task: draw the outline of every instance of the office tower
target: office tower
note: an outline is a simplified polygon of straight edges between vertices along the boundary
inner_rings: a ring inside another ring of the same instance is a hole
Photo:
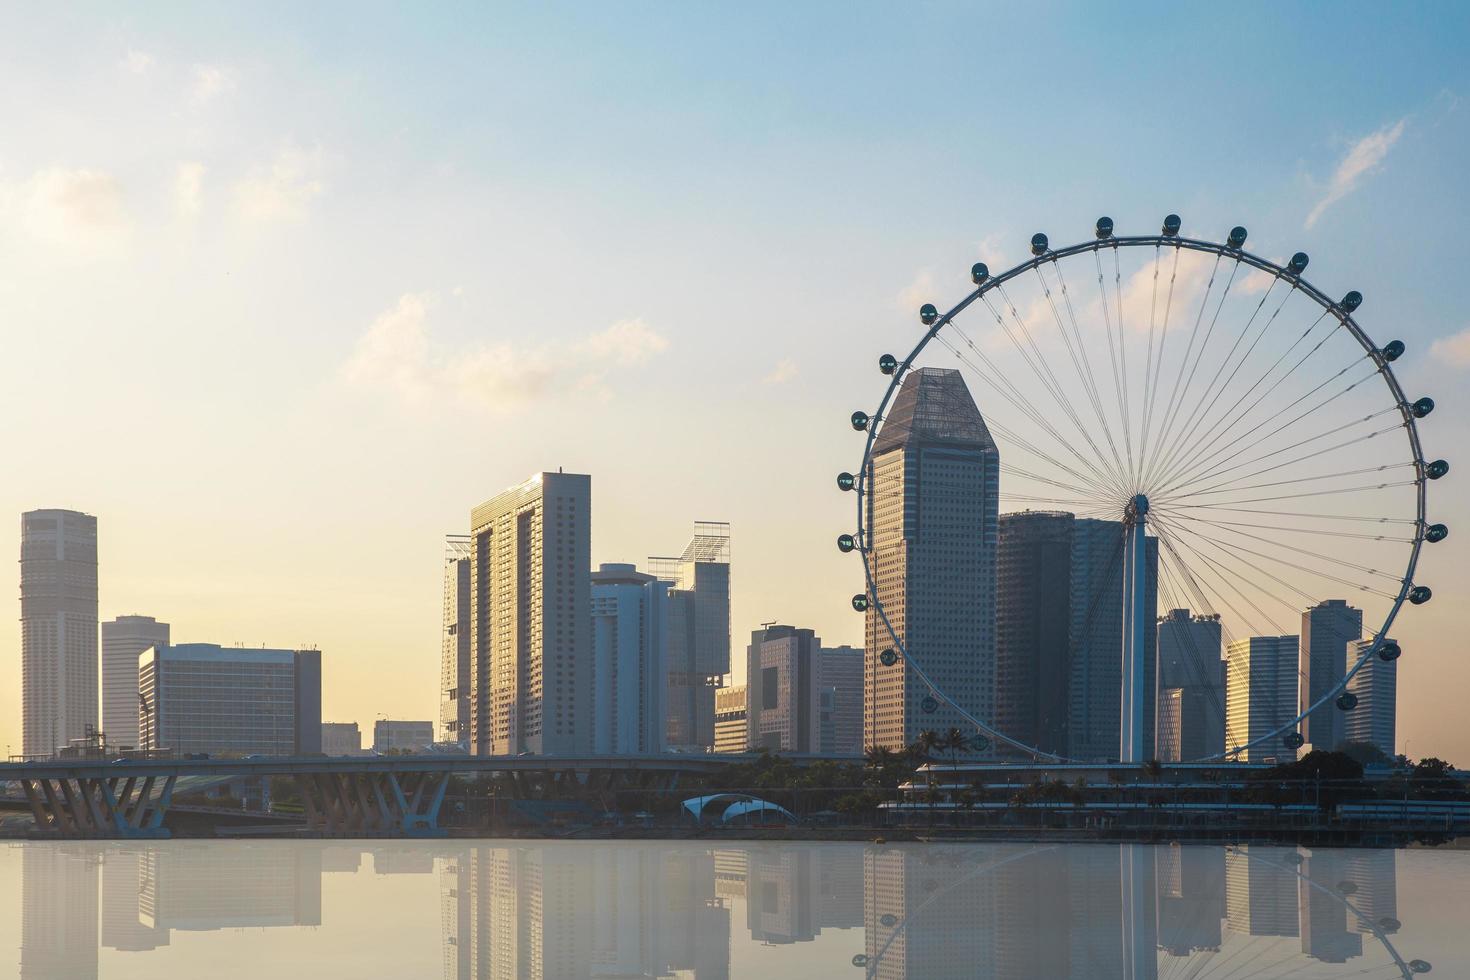
[[[649,557],[650,572],[669,585],[668,724],[666,742],[671,747],[686,751],[710,751],[714,745],[714,697],[730,670],[731,656],[730,621],[730,576],[731,540],[729,523],[697,521],[693,537],[680,557]]]
[[[324,722],[321,726],[321,750],[324,755],[335,757],[346,756],[363,755],[361,733],[357,722],[335,723]]]
[[[828,755],[857,757],[862,755],[864,651],[860,648],[843,645],[822,648],[819,663],[819,752]]]
[[[72,740],[85,738],[98,721],[98,635],[97,518],[76,511],[47,509],[22,513],[21,535],[22,722],[24,755],[51,755]]]
[[[228,647],[205,643],[154,646],[139,656],[140,747],[152,751],[168,749],[180,754],[192,753],[287,756],[321,753],[321,656],[319,651]]]
[[[486,502],[472,510],[471,603],[471,752],[478,755],[584,755],[590,752],[593,697],[590,577],[590,475],[544,472]]]
[[[101,624],[102,726],[109,746],[120,748],[136,747],[139,743],[138,656],[151,646],[169,644],[170,626],[149,616],[127,615]]]
[[[1160,688],[1157,757],[1162,761],[1188,761],[1206,758],[1225,751],[1225,716],[1224,664],[1221,658],[1221,627],[1218,615],[1191,616],[1189,609],[1173,609],[1157,623],[1157,642]],[[1166,713],[1170,719],[1167,727],[1164,720]]]
[[[883,651],[896,648],[888,626],[941,690],[971,715],[982,720],[993,718],[995,673],[995,602],[1000,454],[958,370],[922,368],[907,375],[875,440],[866,478],[870,558],[876,593],[888,623],[879,618],[877,604],[869,604],[866,622],[863,744],[899,749],[914,742],[921,731],[972,726],[959,711],[933,697],[917,673],[901,664],[883,665]]]
[[[769,625],[753,631],[747,653],[747,742],[752,749],[765,748],[773,751],[815,753],[820,747],[818,686],[820,639],[812,630],[784,625]]]
[[[407,754],[422,752],[433,743],[434,725],[429,721],[378,719],[374,725],[373,753],[384,755],[392,753]]]
[[[1362,636],[1362,612],[1341,599],[1328,599],[1303,612],[1299,656],[1300,686],[1297,713],[1303,712],[1333,689],[1345,676],[1348,645]],[[1301,732],[1306,743],[1301,752],[1313,749],[1332,750],[1343,740],[1343,714],[1330,700],[1303,719]]]
[[[1231,641],[1227,652],[1226,685],[1226,726],[1234,748],[1264,736],[1290,721],[1297,714],[1297,636],[1252,636]],[[1295,754],[1286,748],[1280,737],[1255,746],[1238,756],[1238,760],[1251,763],[1281,761]]]
[[[666,725],[667,657],[669,636],[667,584],[648,574],[638,573],[632,564],[603,564],[591,577],[593,668],[593,713],[592,752],[599,754],[657,754],[663,752]]]
[[[443,587],[443,634],[441,638],[440,739],[445,742],[467,743],[470,735],[471,641],[470,617],[471,601],[471,538],[466,535],[447,535]]]
[[[1046,752],[1066,754],[1068,746],[1072,540],[1074,516],[1068,513],[1027,511],[999,515],[996,565],[995,658],[995,726],[1006,735]]]
[[[1225,852],[1227,924],[1231,932],[1239,935],[1297,937],[1299,933],[1297,886],[1298,876],[1280,849],[1246,844]],[[1296,637],[1286,637],[1292,641],[1293,669]]]
[[[1343,740],[1372,744],[1389,757],[1395,756],[1396,732],[1396,704],[1397,660],[1384,662],[1375,655],[1369,658],[1348,683],[1346,690],[1357,698],[1356,706],[1343,714]],[[1373,640],[1354,641],[1348,648],[1348,656],[1353,663],[1372,646]]]
[[[715,724],[715,752],[744,752],[747,748],[747,685],[725,687],[716,693]]]
[[[1121,724],[1124,522],[1077,517],[1072,523],[1071,638],[1068,691],[1069,709],[1067,725],[1069,757],[1083,761],[1110,761],[1118,758]],[[1145,545],[1145,614],[1152,622],[1157,608],[1158,539],[1148,536]],[[1145,637],[1145,674],[1155,676],[1157,636],[1149,629]],[[1155,743],[1152,713],[1146,713],[1144,728],[1146,746]]]

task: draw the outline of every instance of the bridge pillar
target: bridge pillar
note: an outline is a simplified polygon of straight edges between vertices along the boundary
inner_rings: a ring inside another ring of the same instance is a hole
[[[389,773],[315,774],[300,777],[308,829],[327,836],[359,837],[382,836],[441,836],[445,832],[437,825],[450,774],[403,774]]]
[[[170,837],[169,831],[161,825],[170,802],[176,776],[164,776],[163,790],[156,799],[151,797],[155,777],[148,777],[134,799],[135,779],[56,778],[46,777],[21,778],[20,782],[32,812],[38,834],[66,838],[156,839]]]

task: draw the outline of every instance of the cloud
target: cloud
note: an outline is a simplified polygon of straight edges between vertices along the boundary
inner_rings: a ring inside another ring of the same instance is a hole
[[[150,54],[134,49],[130,49],[118,65],[124,71],[134,75],[143,75],[150,71],[155,65],[155,60]]]
[[[897,305],[901,308],[912,311],[916,317],[920,306],[927,302],[939,303],[934,299],[935,285],[934,275],[931,270],[921,269],[908,286],[904,287],[895,298]]]
[[[281,149],[269,168],[259,168],[235,185],[236,207],[241,216],[248,220],[265,222],[297,220],[304,217],[310,204],[323,193],[324,153],[319,146],[308,151],[291,145]]]
[[[572,342],[525,348],[505,341],[453,351],[433,342],[427,322],[433,298],[426,294],[405,294],[370,325],[341,371],[344,381],[362,388],[386,390],[406,404],[417,406],[449,398],[461,405],[494,414],[512,413],[556,391],[576,390],[606,399],[612,392],[603,382],[606,367],[636,365],[667,349],[669,342],[640,319],[624,320]]]
[[[128,221],[123,188],[114,176],[104,171],[82,168],[78,169],[51,168],[35,172],[29,179],[10,185],[0,184],[0,213],[8,224],[24,227],[36,236],[68,244],[79,244],[101,241],[126,228]]]
[[[206,167],[202,163],[190,161],[179,164],[175,179],[175,201],[178,212],[182,215],[190,217],[197,216],[201,210],[202,200],[202,182]]]
[[[1329,207],[1353,191],[1363,177],[1375,171],[1402,134],[1407,121],[1406,117],[1357,141],[1349,150],[1330,179],[1325,193],[1309,214],[1304,224],[1309,230]]]
[[[1470,368],[1470,325],[1454,334],[1437,339],[1431,344],[1430,353],[1432,358],[1460,368]]]
[[[782,358],[762,380],[762,384],[769,385],[780,385],[795,379],[799,373],[798,367],[794,360],[787,358]]]
[[[196,64],[192,70],[192,83],[190,91],[190,100],[197,107],[201,107],[212,101],[218,96],[234,92],[238,88],[233,74],[219,66]]]

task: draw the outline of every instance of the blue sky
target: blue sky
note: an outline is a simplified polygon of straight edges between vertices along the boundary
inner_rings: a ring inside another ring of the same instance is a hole
[[[1081,240],[1104,212],[1125,232],[1150,232],[1173,210],[1202,238],[1244,223],[1262,255],[1312,254],[1312,278],[1329,293],[1361,289],[1365,328],[1409,344],[1399,377],[1441,404],[1424,431],[1432,453],[1470,464],[1463,411],[1470,373],[1459,242],[1470,216],[1465,189],[1468,10],[1458,5],[950,5],[631,4],[437,7],[308,5],[8,8],[0,35],[0,336],[1,512],[64,505],[97,513],[103,529],[102,615],[138,612],[174,621],[178,639],[319,644],[327,654],[329,718],[433,716],[438,652],[438,538],[464,526],[470,506],[536,470],[561,466],[594,474],[594,561],[633,560],[679,547],[696,518],[735,523],[736,646],[763,619],[811,625],[833,642],[858,640],[861,622],[845,607],[859,573],[830,543],[851,520],[830,476],[858,462],[846,415],[882,394],[871,359],[915,340],[914,298],[958,299],[974,259],[1019,262],[1032,231]],[[1403,718],[1410,753],[1470,757],[1458,702],[1470,679],[1450,602],[1434,602],[1404,625]],[[1458,549],[1425,558],[1446,600],[1470,586]],[[18,630],[0,637],[0,695],[18,700]],[[1453,477],[1435,486],[1436,518],[1470,529]],[[16,521],[0,531],[0,552],[15,553]]]

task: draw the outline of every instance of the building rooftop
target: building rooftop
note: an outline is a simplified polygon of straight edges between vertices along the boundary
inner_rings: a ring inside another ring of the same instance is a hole
[[[875,454],[897,448],[915,439],[985,449],[996,449],[995,444],[960,372],[953,369],[926,367],[913,372],[905,379],[883,421],[874,446]]]

